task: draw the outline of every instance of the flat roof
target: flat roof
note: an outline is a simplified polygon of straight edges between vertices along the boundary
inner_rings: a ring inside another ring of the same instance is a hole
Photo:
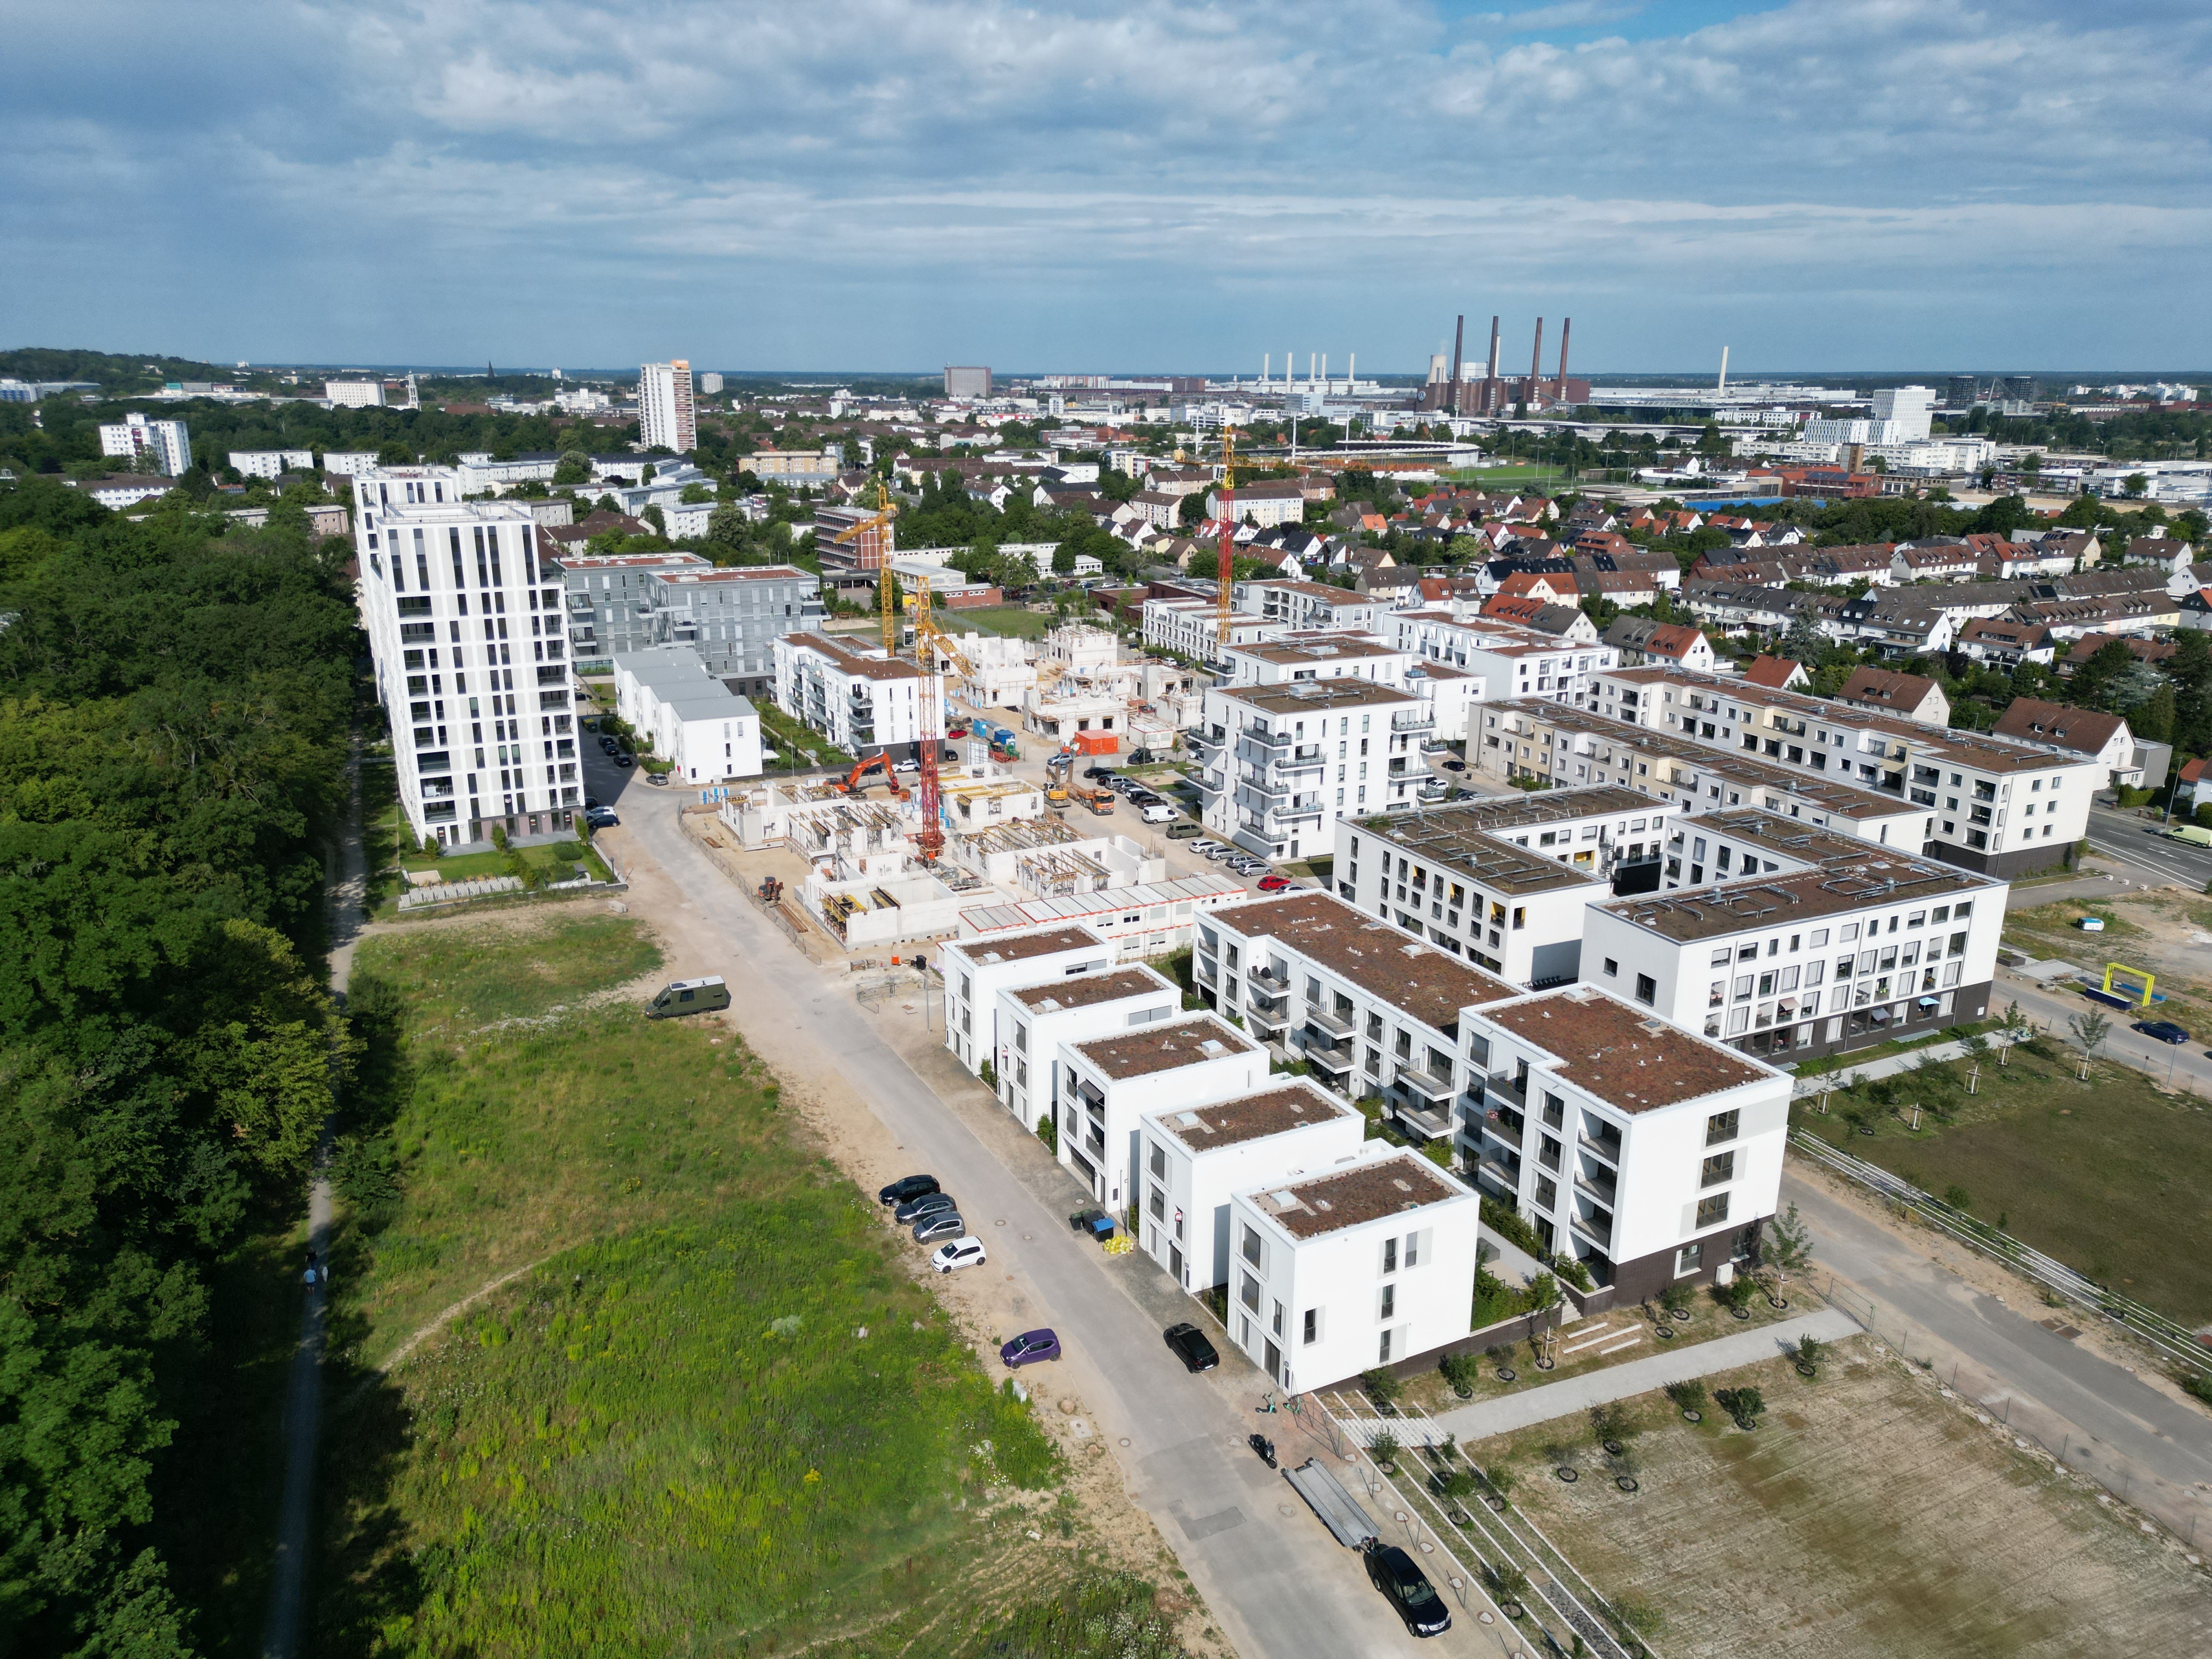
[[[1263,1189],[1247,1200],[1296,1239],[1308,1239],[1467,1196],[1466,1189],[1449,1181],[1427,1159],[1403,1152],[1396,1155]]]
[[[1562,862],[1550,852],[1522,848],[1468,823],[1438,815],[1413,814],[1363,824],[1371,833],[1415,857],[1439,865],[1481,885],[1515,896],[1600,884],[1596,876]]]
[[[951,942],[949,948],[958,950],[977,966],[1016,962],[1089,947],[1104,948],[1105,942],[1088,928],[1079,926],[1063,926],[1028,933],[994,935],[988,939]]]
[[[1670,810],[1673,805],[1623,787],[1608,785],[1531,792],[1514,791],[1510,795],[1468,798],[1423,807],[1412,816],[1395,815],[1360,820],[1360,827],[1388,836],[1409,823],[1453,820],[1489,835],[1532,826],[1545,826],[1585,818]]]
[[[1341,708],[1416,703],[1418,700],[1407,692],[1360,678],[1350,676],[1269,686],[1231,685],[1217,688],[1223,696],[1267,713],[1278,714],[1332,711]]]
[[[1825,861],[1816,869],[1740,878],[1723,884],[1651,894],[1598,907],[1673,940],[1686,942],[1845,915],[1872,905],[1972,895],[1996,884],[1970,872],[1862,842],[1863,857]]]
[[[1073,1045],[1098,1071],[1114,1081],[1126,1080],[1235,1055],[1257,1052],[1254,1045],[1215,1016],[1206,1015],[1164,1024],[1155,1024],[1118,1035]]]
[[[893,658],[864,654],[821,632],[807,630],[784,635],[781,642],[811,650],[829,659],[842,672],[878,680],[896,680],[923,677],[929,672],[912,663]]]
[[[656,573],[658,580],[672,584],[726,584],[763,580],[820,580],[814,574],[788,564],[770,566],[665,570]]]
[[[1838,834],[1799,820],[1787,818],[1761,808],[1737,807],[1696,815],[1681,826],[1706,825],[1714,832],[1760,843],[1780,854],[1812,864],[1824,864],[1832,860],[1853,861],[1866,857],[1869,844],[1860,838]]]
[[[639,554],[587,556],[563,552],[543,556],[542,561],[563,570],[586,573],[599,569],[641,568],[707,567],[710,562],[694,553],[670,551]],[[581,526],[564,526],[554,527],[567,530]]]
[[[1324,890],[1307,890],[1293,894],[1225,907],[1210,919],[1247,939],[1274,939],[1368,993],[1439,1030],[1453,1030],[1461,1008],[1515,997],[1518,988],[1468,965],[1462,959],[1421,942]]]
[[[1575,987],[1485,1012],[1482,1018],[1556,1055],[1555,1073],[1616,1109],[1632,1114],[1681,1103],[1776,1074],[1773,1069],[1589,987]]]
[[[1339,635],[1297,635],[1271,641],[1238,643],[1228,647],[1242,654],[1276,663],[1323,661],[1337,659],[1407,655],[1407,648],[1386,643],[1366,635],[1348,634]]]
[[[1080,975],[1067,979],[1016,989],[1010,994],[1034,1013],[1046,1013],[1094,1006],[1177,988],[1152,969],[1140,965],[1105,972]]]
[[[1194,1153],[1244,1143],[1316,1123],[1356,1116],[1352,1109],[1310,1082],[1300,1079],[1280,1086],[1215,1103],[1160,1113],[1152,1120],[1164,1132]]]

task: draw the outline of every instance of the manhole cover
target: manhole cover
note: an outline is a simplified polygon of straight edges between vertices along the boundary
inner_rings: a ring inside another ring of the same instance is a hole
[[[1297,1513],[1292,1506],[1286,1504],[1278,1504],[1279,1513],[1286,1516],[1291,1516]]]
[[[994,1226],[1004,1227],[1006,1224],[1004,1219],[998,1219],[994,1222]]]
[[[1117,1443],[1123,1447],[1127,1447],[1131,1445],[1131,1440],[1127,1437],[1121,1437]]]
[[[1034,1241],[1035,1235],[1025,1233],[1021,1236],[1024,1241]]]

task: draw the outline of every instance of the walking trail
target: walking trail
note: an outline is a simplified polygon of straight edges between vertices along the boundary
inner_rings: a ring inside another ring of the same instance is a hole
[[[327,1313],[326,1285],[320,1282],[306,1290],[299,1342],[292,1361],[283,1426],[286,1461],[270,1603],[261,1647],[263,1659],[293,1659],[299,1653],[313,1506],[313,1480],[318,1454],[320,1373]],[[360,754],[357,737],[349,760],[349,806],[328,893],[331,985],[342,1005],[364,912],[366,875],[361,821]],[[332,1195],[327,1173],[329,1139],[327,1127],[316,1152],[308,1206],[309,1244],[318,1261],[327,1261]]]

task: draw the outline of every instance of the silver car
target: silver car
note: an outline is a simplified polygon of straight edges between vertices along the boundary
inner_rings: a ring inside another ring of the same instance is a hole
[[[962,1217],[956,1212],[940,1211],[928,1215],[914,1225],[913,1235],[917,1243],[927,1244],[942,1239],[959,1238],[966,1232],[966,1225]]]

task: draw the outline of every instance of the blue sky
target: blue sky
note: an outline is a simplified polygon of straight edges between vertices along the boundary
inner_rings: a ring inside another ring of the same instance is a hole
[[[1576,0],[1514,9],[1458,0],[1147,0],[1036,7],[982,0],[819,0],[813,5],[491,0],[226,0],[222,5],[0,0],[12,69],[0,116],[0,343],[171,351],[214,360],[619,364],[675,355],[727,369],[927,369],[950,361],[1024,369],[1258,369],[1262,351],[1415,372],[1465,311],[1473,340],[1501,313],[1510,362],[1525,359],[1534,316],[1574,318],[1574,366],[1619,371],[1731,370],[2212,368],[2212,8],[2197,3]]]

